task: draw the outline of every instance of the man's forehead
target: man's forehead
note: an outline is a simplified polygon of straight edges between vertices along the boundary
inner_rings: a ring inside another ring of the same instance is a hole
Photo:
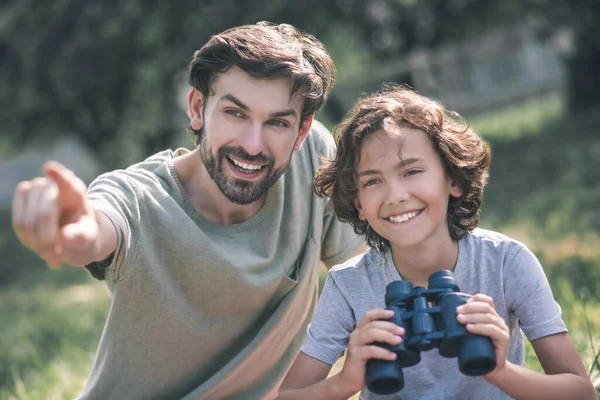
[[[220,99],[225,96],[231,95],[248,105],[254,104],[271,105],[277,104],[281,107],[286,108],[301,109],[304,100],[301,89],[292,94],[291,79],[286,77],[261,78],[252,76],[237,67],[232,67],[228,71],[216,75],[212,86],[212,95]]]

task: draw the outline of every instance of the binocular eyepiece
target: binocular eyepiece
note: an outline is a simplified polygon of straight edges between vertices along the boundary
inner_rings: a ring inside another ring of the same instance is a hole
[[[437,271],[429,277],[428,288],[414,286],[409,282],[401,280],[390,283],[386,288],[385,302],[386,309],[394,311],[394,315],[390,321],[404,328],[405,332],[399,345],[393,346],[386,343],[374,343],[398,354],[395,361],[372,359],[367,362],[366,377],[367,388],[374,393],[383,395],[397,392],[404,387],[404,378],[402,368],[417,365],[421,359],[420,352],[437,348],[441,356],[449,358],[458,357],[458,365],[461,372],[469,376],[480,376],[491,372],[496,366],[495,352],[491,339],[485,336],[468,333],[465,326],[457,321],[456,308],[465,303],[472,296],[461,293],[452,271]]]

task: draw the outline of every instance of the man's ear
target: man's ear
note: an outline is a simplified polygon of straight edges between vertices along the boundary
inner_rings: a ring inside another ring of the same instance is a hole
[[[203,102],[204,100],[202,95],[196,88],[192,88],[188,96],[188,105],[187,114],[190,119],[190,123],[191,127],[195,130],[200,130],[204,124],[202,119],[203,115]]]
[[[364,215],[364,213],[359,200],[358,197],[355,197],[353,201],[356,208],[358,212],[358,215],[359,219],[364,221],[366,218]]]
[[[300,151],[301,148],[303,143],[307,137],[309,133],[314,119],[314,115],[312,115],[303,121],[300,127],[299,134],[297,138],[296,142],[294,146],[294,151],[296,152]]]

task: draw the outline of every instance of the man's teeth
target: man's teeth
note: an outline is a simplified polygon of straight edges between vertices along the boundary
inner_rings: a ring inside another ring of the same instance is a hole
[[[418,212],[411,212],[409,213],[403,214],[399,216],[398,216],[389,217],[389,221],[399,223],[407,221],[417,216],[418,214]]]
[[[262,166],[258,166],[245,163],[237,161],[237,160],[230,158],[233,163],[237,166],[244,169],[248,170],[252,170],[254,171],[258,170],[262,168]]]

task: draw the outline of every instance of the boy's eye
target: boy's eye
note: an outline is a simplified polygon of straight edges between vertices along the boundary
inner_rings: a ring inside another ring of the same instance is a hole
[[[289,123],[288,125],[287,121],[281,120],[271,120],[267,122],[270,125],[281,128],[285,128],[289,127]]]
[[[423,172],[422,170],[413,169],[409,169],[411,170],[406,171],[404,175],[406,176],[410,176]]]
[[[379,179],[371,179],[363,183],[362,188],[374,185],[380,182]]]
[[[241,117],[244,115],[241,112],[235,109],[228,109],[224,112],[234,117]]]

